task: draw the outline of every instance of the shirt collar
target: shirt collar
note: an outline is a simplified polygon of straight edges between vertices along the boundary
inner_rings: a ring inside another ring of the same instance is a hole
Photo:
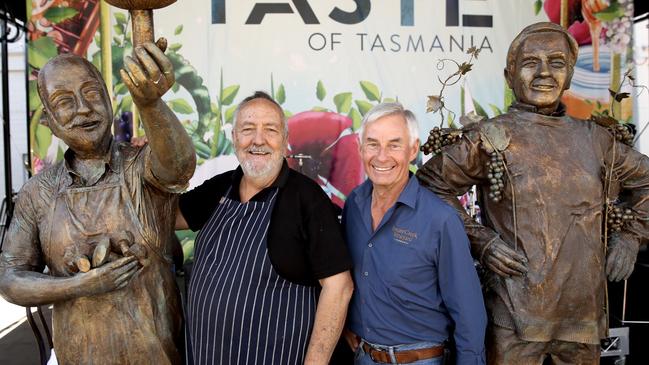
[[[105,168],[110,170],[112,172],[116,173],[119,171],[119,167],[117,163],[117,154],[119,153],[117,145],[113,139],[111,139],[109,150],[103,158],[105,164]],[[69,147],[64,154],[64,161],[63,165],[68,177],[67,185],[70,185],[73,181],[75,177],[81,180],[81,176],[74,170],[72,166],[72,162],[76,157],[76,153]]]
[[[417,179],[415,175],[409,172],[409,178],[408,182],[403,190],[400,194],[396,202],[401,203],[408,206],[412,208],[416,208],[417,198],[419,190],[419,184]],[[361,201],[371,201],[371,195],[373,188],[371,181],[368,179],[359,187],[359,192],[356,198],[356,203],[360,206],[362,206]]]
[[[290,173],[290,169],[287,163],[286,159],[283,159],[282,166],[278,175],[272,184],[265,188],[255,196],[252,200],[264,200],[267,192],[275,188],[283,188],[287,183]],[[231,196],[237,198],[235,199],[240,200],[239,195],[239,188],[243,174],[242,166],[238,166],[232,175],[232,183]]]
[[[399,202],[408,206],[412,208],[416,208],[417,197],[419,190],[419,184],[417,179],[415,175],[409,172],[409,180],[407,184],[397,200]]]
[[[524,103],[518,101],[514,101],[510,107],[512,109],[540,114],[537,107],[533,105]],[[566,111],[565,105],[560,102],[556,110],[547,116],[559,117],[564,116]]]

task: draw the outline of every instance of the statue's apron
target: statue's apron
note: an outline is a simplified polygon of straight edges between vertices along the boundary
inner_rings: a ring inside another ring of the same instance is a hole
[[[127,231],[132,233],[134,240],[145,247],[148,255],[145,266],[129,283],[125,288],[98,295],[55,303],[53,313],[53,333],[54,349],[60,364],[171,364],[181,363],[176,345],[182,321],[178,292],[172,271],[167,247],[159,247],[145,239],[144,229],[133,206],[124,177],[121,155],[117,154],[115,165],[119,170],[118,174],[106,172],[105,181],[96,186],[64,188],[66,169],[62,166],[58,179],[58,188],[50,213],[50,226],[42,244],[52,276],[70,276],[63,262],[64,250],[76,249],[91,259],[97,237],[105,236],[114,237]],[[160,239],[163,245],[169,240]]]

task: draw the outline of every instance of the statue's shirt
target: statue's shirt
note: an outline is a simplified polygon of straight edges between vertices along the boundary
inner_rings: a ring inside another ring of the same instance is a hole
[[[501,326],[515,329],[521,338],[528,341],[548,341],[554,339],[575,342],[597,344],[606,331],[605,292],[605,245],[602,237],[606,195],[605,182],[607,171],[612,171],[613,181],[609,192],[612,199],[621,187],[622,191],[633,189],[630,205],[638,215],[646,217],[649,206],[649,158],[618,142],[603,128],[595,124],[562,116],[548,116],[512,108],[510,112],[478,125],[457,143],[444,149],[443,153],[431,159],[418,173],[424,184],[458,206],[456,196],[477,184],[482,195],[483,225],[479,225],[464,213],[465,224],[475,258],[479,258],[486,244],[498,235],[512,247],[524,253],[528,260],[528,273],[524,276],[505,279],[490,272],[485,281],[486,289],[485,297],[492,321]],[[483,145],[484,133],[488,126],[498,128],[510,141],[503,154],[508,169],[502,200],[496,203],[486,198],[489,192],[488,165],[490,157]],[[645,221],[637,220],[627,226],[624,233],[630,239],[641,241],[649,234]]]
[[[176,347],[181,329],[181,312],[178,292],[172,272],[170,238],[173,233],[176,187],[160,184],[152,173],[149,162],[150,149],[146,147],[138,149],[126,144],[113,143],[106,161],[104,173],[86,182],[70,168],[75,157],[71,150],[66,151],[66,159],[30,179],[20,192],[0,263],[3,267],[18,267],[33,271],[42,271],[46,265],[51,276],[62,277],[74,275],[64,263],[64,255],[69,252],[82,254],[92,259],[94,246],[101,236],[115,238],[127,231],[133,235],[134,241],[146,248],[147,256],[144,267],[125,288],[99,295],[54,303],[53,318],[53,341],[58,360],[60,364],[139,364],[144,363],[159,364],[180,363],[180,357]]]

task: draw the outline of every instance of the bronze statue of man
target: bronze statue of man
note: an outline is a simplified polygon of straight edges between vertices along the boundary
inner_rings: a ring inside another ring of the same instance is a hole
[[[423,183],[455,207],[463,217],[474,255],[487,270],[484,281],[485,299],[490,321],[487,337],[488,364],[541,364],[548,357],[556,364],[594,364],[599,362],[600,341],[606,334],[606,276],[615,281],[627,278],[631,274],[639,247],[649,236],[649,158],[616,140],[606,129],[592,122],[576,120],[565,115],[560,99],[562,92],[569,87],[578,51],[577,42],[560,26],[545,22],[527,26],[512,42],[507,57],[505,76],[517,99],[507,113],[467,128],[460,141],[446,147],[423,166],[417,174]],[[631,220],[620,232],[609,235],[608,246],[602,236],[607,203],[615,200],[641,219]],[[482,225],[472,220],[460,206],[456,197],[468,191],[475,184],[481,197]]]
[[[114,141],[111,131],[113,115],[108,91],[97,69],[85,59],[69,54],[59,55],[45,65],[38,75],[38,91],[44,106],[43,122],[69,147],[63,160],[30,179],[21,189],[0,260],[0,293],[7,300],[18,305],[33,306],[53,303],[53,340],[59,364],[176,364],[182,361],[176,345],[180,337],[182,320],[178,291],[172,271],[169,237],[173,230],[176,194],[184,189],[195,168],[195,153],[190,137],[160,97],[174,84],[173,68],[166,56],[151,42],[135,48],[133,57],[127,57],[121,74],[139,110],[149,142],[148,146],[138,148]]]

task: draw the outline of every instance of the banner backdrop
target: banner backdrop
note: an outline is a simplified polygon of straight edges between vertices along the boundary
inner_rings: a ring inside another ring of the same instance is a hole
[[[446,106],[458,116],[471,111],[490,117],[506,111],[512,97],[502,76],[507,49],[514,36],[529,23],[548,20],[565,25],[581,45],[571,89],[563,97],[570,114],[582,118],[610,109],[610,89],[619,91],[630,49],[632,0],[438,0],[432,1],[398,0],[294,0],[290,1],[224,0],[180,0],[171,6],[154,12],[156,37],[165,36],[169,42],[167,54],[175,66],[177,85],[164,97],[193,138],[200,164],[192,181],[192,186],[217,173],[237,166],[230,135],[234,109],[242,99],[257,90],[268,91],[285,110],[289,120],[290,165],[315,179],[338,205],[342,205],[347,194],[364,179],[355,132],[364,114],[377,102],[398,100],[418,116],[423,141],[433,126],[441,123],[438,115],[426,114],[427,95],[438,94],[441,87],[438,77],[444,79],[458,69],[449,59],[462,63],[469,59],[468,50],[475,46],[479,54],[465,80],[444,90]],[[95,0],[27,0],[31,28],[29,48],[32,166],[34,173],[61,158],[65,146],[39,123],[42,107],[37,95],[35,79],[38,71],[48,59],[61,52],[72,52],[87,57],[101,70],[108,84],[112,85],[116,137],[121,140],[142,134],[131,99],[119,76],[124,56],[131,53],[129,13]],[[630,121],[632,109],[628,98],[611,109],[620,118]]]

